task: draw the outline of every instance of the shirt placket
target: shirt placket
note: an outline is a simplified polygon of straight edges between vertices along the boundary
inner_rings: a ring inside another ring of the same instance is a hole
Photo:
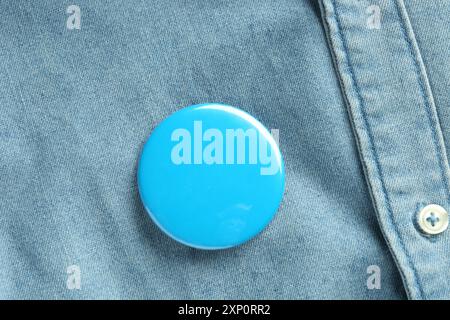
[[[449,167],[441,129],[425,68],[403,0],[367,1],[341,0],[321,0],[321,7],[324,26],[352,124],[365,174],[381,230],[400,271],[408,296],[413,299],[433,299],[450,298],[450,236],[447,229],[432,235],[420,228],[420,216],[429,205],[435,205],[445,216],[450,208],[449,193]],[[375,28],[368,23],[368,7],[378,7],[379,25]],[[439,222],[431,210],[423,221]]]

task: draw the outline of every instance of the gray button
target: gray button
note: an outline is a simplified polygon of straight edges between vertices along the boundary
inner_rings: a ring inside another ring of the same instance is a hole
[[[439,234],[443,232],[448,228],[449,220],[448,214],[446,210],[442,207],[436,204],[426,205],[419,213],[418,218],[418,223],[423,232],[427,234],[434,235]]]

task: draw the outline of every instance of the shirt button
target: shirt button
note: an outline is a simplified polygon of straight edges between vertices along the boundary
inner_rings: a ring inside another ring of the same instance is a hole
[[[448,227],[449,222],[448,215],[447,211],[442,207],[436,204],[426,205],[419,213],[418,218],[418,223],[423,232],[430,235],[434,235],[439,234],[445,231]]]

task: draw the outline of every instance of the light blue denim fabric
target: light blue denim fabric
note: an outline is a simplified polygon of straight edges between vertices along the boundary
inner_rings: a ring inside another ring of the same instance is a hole
[[[173,1],[47,1],[2,0],[0,10],[0,298],[73,299],[363,299],[450,298],[449,268],[450,236],[423,237],[414,225],[414,215],[424,204],[435,203],[450,209],[448,197],[448,162],[445,149],[450,137],[448,102],[450,39],[445,27],[450,21],[450,1],[410,1],[407,6],[396,0],[352,1],[348,0],[212,1],[177,0]],[[266,127],[280,129],[280,146],[285,160],[286,189],[282,205],[269,227],[252,241],[232,249],[205,252],[184,246],[168,238],[152,223],[139,198],[136,181],[137,160],[142,146],[154,127],[173,112],[185,106],[208,102],[219,102],[239,107],[260,120]],[[66,29],[67,6],[74,4],[81,8],[81,29]],[[367,6],[380,5],[382,16],[380,29],[366,28]],[[75,265],[80,269],[81,289],[67,287],[68,267]],[[381,271],[381,288],[368,289],[369,266],[378,266]]]
[[[439,11],[443,4],[436,1],[426,2],[412,1],[408,10],[402,0],[382,1],[380,7],[383,17],[383,27],[376,29],[361,28],[358,12],[364,9],[365,3],[346,0],[327,0],[322,2],[322,10],[327,33],[358,144],[361,158],[381,229],[401,273],[407,294],[411,299],[450,299],[450,276],[449,261],[450,235],[448,231],[435,236],[427,236],[417,230],[417,213],[428,204],[437,204],[445,208],[450,208],[449,167],[442,128],[447,129],[447,125],[441,127],[427,71],[414,30],[417,25],[420,33],[441,32],[440,28],[426,30],[425,20],[432,20],[450,10]],[[443,51],[448,53],[448,42],[443,41],[443,47],[438,43],[429,43],[426,54]],[[435,80],[445,80],[448,88],[448,75],[443,77],[435,73]],[[446,115],[448,106],[444,104],[440,106]],[[410,19],[409,12],[413,12],[414,21]],[[428,6],[435,7],[432,15]],[[421,16],[422,9],[429,13]]]

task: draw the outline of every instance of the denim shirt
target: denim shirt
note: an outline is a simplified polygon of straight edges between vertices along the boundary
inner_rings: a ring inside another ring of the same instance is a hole
[[[0,298],[72,299],[450,299],[450,231],[426,236],[417,225],[417,214],[430,203],[450,211],[448,150],[450,141],[450,32],[450,0],[262,0],[202,1],[198,0],[106,1],[0,1]],[[286,188],[283,200],[274,220],[259,236],[240,246],[226,250],[204,251],[183,246],[163,234],[149,218],[139,198],[136,180],[137,162],[141,148],[154,127],[172,113],[187,105],[217,101],[239,107],[261,121],[266,127],[279,129],[280,147],[285,161]]]

